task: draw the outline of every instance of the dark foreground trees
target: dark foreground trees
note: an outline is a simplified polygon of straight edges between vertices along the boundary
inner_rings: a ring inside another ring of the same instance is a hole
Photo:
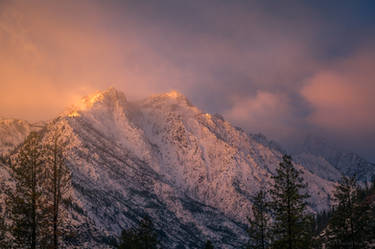
[[[249,217],[248,220],[250,224],[250,227],[248,231],[250,237],[249,242],[247,246],[248,249],[264,249],[269,248],[271,240],[270,221],[270,207],[268,199],[267,201],[267,196],[265,191],[261,190],[256,195],[252,197],[253,202],[252,211],[253,217]]]
[[[355,177],[343,177],[338,184],[334,193],[334,204],[331,209],[318,215],[315,223],[312,215],[306,211],[308,194],[305,183],[298,170],[294,167],[290,156],[285,155],[276,171],[274,182],[269,191],[269,199],[264,191],[258,192],[253,198],[253,217],[249,219],[250,227],[249,231],[250,242],[247,248],[298,249],[318,248],[335,249],[362,249],[375,248],[375,186],[374,181],[370,187],[367,183],[364,188],[360,188]],[[268,217],[272,217],[270,223]]]
[[[7,244],[8,244],[6,236],[6,229],[5,214],[5,210],[0,206],[0,248],[7,248]],[[0,182],[0,198],[4,198],[3,195],[4,195],[3,190],[5,189],[3,184],[4,183]],[[2,166],[0,162],[0,167],[4,166],[3,165]]]
[[[373,196],[371,190],[367,194],[363,195],[361,193],[365,190],[361,190],[358,185],[355,177],[343,177],[337,186],[334,193],[335,201],[333,208],[333,213],[331,218],[325,231],[325,244],[327,249],[360,249],[373,248],[373,243],[375,238],[374,211],[375,199],[372,200]]]
[[[70,175],[64,163],[64,144],[58,130],[50,131],[49,136],[45,136],[43,142],[40,133],[32,132],[26,139],[20,148],[10,166],[11,170],[11,176],[15,182],[15,187],[8,190],[6,200],[8,217],[10,221],[9,232],[12,237],[12,248],[51,248],[55,249],[59,248],[59,241],[63,233],[63,229],[66,219],[66,215],[62,210],[62,200],[68,197]]]
[[[211,241],[209,240],[207,240],[205,245],[204,249],[214,249],[214,247]]]
[[[159,241],[157,233],[150,218],[146,216],[141,221],[137,227],[127,229],[123,230],[120,239],[120,243],[118,247],[120,249],[155,249],[159,248]]]
[[[27,138],[21,148],[15,161],[11,166],[11,175],[16,183],[14,191],[8,191],[6,203],[9,210],[9,217],[12,222],[10,229],[10,231],[13,237],[13,246],[16,248],[29,248],[33,249],[37,248],[41,229],[46,220],[45,215],[46,198],[43,195],[43,187],[44,173],[42,148],[40,144],[41,139],[38,133],[32,132]]]
[[[66,223],[66,218],[67,214],[63,208],[62,210],[62,203],[64,199],[68,199],[69,197],[68,193],[70,188],[70,182],[71,176],[65,164],[65,157],[64,155],[66,147],[66,142],[58,130],[55,128],[50,131],[49,141],[45,144],[45,172],[46,176],[45,183],[45,195],[48,200],[47,207],[47,220],[45,238],[48,248],[58,249],[59,247],[60,238],[64,233],[64,227]]]
[[[301,172],[294,167],[290,156],[284,155],[281,162],[276,170],[276,174],[273,178],[274,182],[269,191],[269,198],[267,198],[267,193],[263,191],[258,192],[253,198],[253,217],[249,219],[250,227],[249,231],[250,239],[247,248],[262,249],[272,248],[277,249],[306,249],[312,247],[312,237],[313,233],[312,220],[312,216],[306,210],[308,194],[307,193],[307,186],[301,176]]]
[[[311,217],[306,210],[308,194],[307,193],[307,186],[301,176],[301,172],[293,166],[291,157],[287,155],[284,155],[282,161],[276,171],[276,175],[273,177],[274,183],[270,191],[271,202],[270,202],[272,214],[274,219],[272,226],[272,238],[273,236],[272,248],[289,249],[297,249],[310,248],[311,246],[312,232]]]

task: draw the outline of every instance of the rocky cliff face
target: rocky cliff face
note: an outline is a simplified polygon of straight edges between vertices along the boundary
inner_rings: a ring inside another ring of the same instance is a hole
[[[71,225],[81,234],[69,243],[74,244],[84,244],[83,248],[111,248],[112,239],[119,235],[122,229],[135,224],[141,215],[149,215],[162,236],[162,242],[165,248],[200,248],[207,238],[225,248],[237,248],[246,241],[245,223],[251,207],[250,195],[270,184],[271,178],[282,156],[282,148],[260,135],[252,135],[234,127],[220,116],[204,113],[194,106],[181,94],[174,92],[153,96],[140,102],[128,102],[124,94],[114,89],[109,89],[85,98],[78,104],[69,109],[48,125],[60,129],[69,142],[67,157],[67,163],[72,173],[72,182]],[[304,172],[304,177],[308,184],[311,197],[310,209],[316,211],[327,208],[338,172],[332,169],[328,178],[309,167],[305,168],[303,159],[295,165]],[[44,135],[48,137],[48,128]],[[318,167],[325,167],[323,162]]]

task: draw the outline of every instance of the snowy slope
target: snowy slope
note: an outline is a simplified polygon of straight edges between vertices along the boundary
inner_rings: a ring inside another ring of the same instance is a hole
[[[132,225],[140,215],[149,214],[155,222],[156,227],[162,231],[164,244],[169,248],[199,248],[207,238],[227,248],[238,248],[246,239],[244,227],[251,205],[249,196],[269,184],[282,155],[277,146],[258,135],[249,135],[224,120],[220,116],[203,113],[195,107],[182,95],[176,92],[153,96],[143,101],[132,103],[128,102],[124,94],[113,88],[86,98],[59,117],[54,125],[59,126],[70,140],[69,165],[73,174],[74,194],[80,209],[84,210],[84,216],[95,224],[95,228],[103,231],[109,235],[118,235],[123,228]],[[304,172],[312,195],[311,208],[317,210],[328,207],[329,196],[334,184],[325,180],[297,165]]]
[[[323,139],[322,138],[309,136],[306,139],[301,149],[302,153],[298,153],[300,154],[295,157],[305,162],[305,165],[313,165],[320,164],[319,162],[325,161],[323,164],[326,166],[318,167],[313,172],[318,174],[325,175],[332,179],[333,174],[338,171],[343,175],[349,176],[356,175],[360,181],[370,181],[373,175],[375,177],[375,164],[369,162],[355,153],[349,152],[344,152],[339,150],[334,146],[330,144]]]
[[[304,152],[294,156],[293,158],[295,162],[300,164],[302,165],[307,169],[314,174],[315,174],[324,179],[326,179],[332,181],[337,181],[341,178],[342,174],[342,173],[328,162],[325,158],[308,153]]]
[[[114,238],[126,227],[134,225],[139,217],[146,214],[152,217],[156,227],[161,232],[163,245],[167,248],[200,248],[207,238],[225,248],[237,248],[246,241],[245,223],[251,207],[250,195],[268,186],[277,166],[281,159],[283,151],[281,147],[260,134],[249,134],[233,126],[219,115],[213,115],[204,113],[190,103],[186,97],[175,91],[160,95],[156,95],[139,102],[129,102],[123,93],[112,88],[84,98],[81,102],[70,108],[50,123],[44,135],[47,140],[50,128],[59,128],[69,142],[67,157],[67,163],[72,173],[72,184],[71,223],[79,235],[71,244],[87,243],[82,248],[110,248]],[[338,172],[330,168],[329,178],[319,174],[319,167],[327,166],[325,158],[316,166],[299,157],[297,167],[303,171],[311,193],[310,208],[315,211],[328,207],[331,192]]]
[[[31,131],[35,131],[40,130],[43,125],[43,123],[32,124],[28,122],[23,120],[13,119],[0,119],[0,156],[3,156],[13,150],[16,146],[22,142]]]

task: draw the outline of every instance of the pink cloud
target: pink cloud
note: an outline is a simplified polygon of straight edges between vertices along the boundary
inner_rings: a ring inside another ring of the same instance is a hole
[[[320,127],[335,133],[345,134],[345,132],[351,132],[355,131],[357,135],[372,132],[375,126],[375,117],[374,113],[375,101],[375,59],[374,49],[365,50],[338,63],[334,66],[326,70],[321,70],[308,80],[306,85],[301,90],[301,94],[311,105],[313,109],[307,120]]]
[[[294,116],[294,108],[287,96],[279,93],[274,93],[262,91],[258,91],[254,97],[237,97],[233,98],[233,103],[232,107],[224,112],[224,116],[235,124],[247,128],[250,132],[257,133],[261,131],[272,138],[279,140],[284,140],[287,138],[292,138],[295,134],[295,130],[298,120]]]

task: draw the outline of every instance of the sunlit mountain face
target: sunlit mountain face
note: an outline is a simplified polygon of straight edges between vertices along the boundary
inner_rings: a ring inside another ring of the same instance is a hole
[[[111,248],[111,242],[118,237],[122,229],[136,224],[138,217],[147,214],[154,221],[156,228],[162,236],[162,244],[168,248],[192,248],[203,245],[207,238],[225,248],[236,248],[246,242],[246,217],[249,216],[252,204],[251,195],[271,184],[272,178],[284,152],[281,146],[259,134],[251,134],[233,126],[221,116],[204,113],[196,107],[183,95],[175,91],[159,95],[154,95],[141,101],[129,102],[123,92],[112,88],[83,98],[51,121],[44,123],[49,127],[53,126],[59,130],[68,141],[67,164],[72,174],[71,185],[72,203],[69,218],[78,229],[79,233],[75,240],[69,242],[71,246],[85,244],[92,248]],[[346,167],[340,168],[340,164],[332,164],[329,158],[322,157],[308,150],[303,154],[298,156],[295,166],[303,172],[303,176],[309,187],[310,198],[309,211],[316,212],[328,208],[335,182],[343,174],[347,174],[347,166],[353,171],[371,173],[372,168],[365,167],[359,169],[351,159],[345,161],[345,157],[340,158]],[[8,152],[18,145],[30,130],[43,130],[42,126],[38,128],[25,121],[15,121],[3,120],[0,125],[2,142],[13,136],[18,139],[11,143],[3,143],[1,149]],[[9,168],[5,164],[1,167],[2,187],[6,188],[13,183],[9,177]],[[43,136],[48,136],[48,132],[43,131]]]
[[[264,1],[172,1],[105,1],[96,0],[86,1],[0,0],[0,219],[0,240],[0,248],[5,247],[2,238],[13,239],[8,232],[3,233],[11,222],[5,197],[16,188],[15,166],[29,135],[37,133],[44,153],[50,149],[53,134],[60,134],[66,147],[62,157],[71,175],[68,192],[72,199],[64,203],[70,233],[61,242],[68,248],[116,248],[121,232],[140,224],[142,217],[151,218],[163,249],[204,248],[209,239],[216,248],[239,249],[249,242],[249,217],[253,216],[254,196],[260,189],[269,193],[283,155],[291,155],[293,164],[307,184],[308,198],[305,212],[314,215],[333,209],[335,188],[342,177],[355,176],[360,187],[367,188],[369,199],[374,195],[369,190],[375,174],[375,83],[375,1],[284,1],[279,3]],[[320,227],[327,225],[330,213],[325,213]],[[55,175],[45,169],[45,176]]]
[[[80,101],[81,97],[112,86],[125,92],[129,100],[140,100],[157,93],[169,92],[174,89],[188,97],[195,105],[206,112],[221,114],[230,122],[252,133],[260,132],[284,145],[288,151],[297,151],[308,135],[321,137],[345,151],[355,151],[362,157],[374,161],[375,121],[372,108],[374,104],[374,31],[375,19],[373,13],[374,5],[371,1],[339,3],[308,1],[281,3],[231,1],[206,3],[199,1],[178,2],[168,1],[147,3],[109,1],[105,3],[95,0],[86,3],[49,1],[17,2],[6,0],[0,2],[0,117],[24,119],[32,122],[52,119],[67,106]]]

